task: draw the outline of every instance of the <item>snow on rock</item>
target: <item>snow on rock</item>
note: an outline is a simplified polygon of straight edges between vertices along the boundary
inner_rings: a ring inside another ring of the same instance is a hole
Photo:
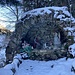
[[[15,71],[17,71],[19,67],[21,59],[21,55],[20,54],[16,54],[18,55],[14,56],[13,62],[11,64],[7,64],[4,68],[5,69],[9,69],[10,70],[15,69]]]
[[[59,12],[55,12],[54,17],[55,19],[57,17],[58,13]]]
[[[63,29],[68,33],[68,36],[73,36],[75,42],[75,27],[67,27]]]
[[[68,31],[68,36],[74,36],[74,38],[75,38],[75,27],[66,27],[66,28],[64,28],[65,31]],[[75,39],[74,39],[75,40]]]
[[[16,54],[14,57],[14,59],[18,59],[21,60],[21,58],[22,58],[20,54]]]
[[[60,15],[56,17],[59,19],[65,18],[65,15]]]
[[[65,21],[68,22],[72,19],[68,18],[60,18],[61,21]],[[74,21],[74,23],[75,23],[75,22]]]
[[[71,19],[72,23],[75,23],[75,20],[69,12],[67,7],[66,6],[60,7],[53,6],[51,7],[47,7],[35,9],[32,10],[24,13],[22,17],[23,18],[25,18],[26,17],[26,19],[30,19],[28,18],[31,17],[35,15],[35,16],[40,15],[44,15],[45,13],[50,14],[52,13],[52,10],[54,10],[54,18],[58,18],[56,19],[60,18],[58,19],[65,21],[70,21]],[[26,16],[29,15],[27,18]],[[67,16],[67,17],[66,18],[66,16]]]
[[[75,29],[75,28],[69,27],[64,28],[65,31],[69,30],[70,31],[74,31]]]
[[[4,69],[10,69],[10,70],[14,68],[14,65],[13,64],[9,64],[5,66]]]
[[[23,52],[25,53],[21,53],[21,57],[24,58],[28,58],[28,57],[27,53]]]
[[[15,71],[18,70],[18,66],[19,60],[18,59],[14,59],[12,63],[5,66],[4,69],[9,69],[10,70],[15,69]]]
[[[72,45],[70,45],[68,50],[70,54],[72,54],[75,58],[75,43]]]

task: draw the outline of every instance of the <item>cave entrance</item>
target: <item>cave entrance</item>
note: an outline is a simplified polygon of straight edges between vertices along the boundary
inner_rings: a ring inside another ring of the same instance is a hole
[[[23,36],[22,41],[23,43],[24,41],[24,40],[32,46],[37,49],[50,49],[54,47],[60,48],[62,45],[63,44],[67,41],[67,36],[66,38],[65,32],[61,27],[57,25],[58,26],[53,26],[53,27],[50,25],[46,25],[42,26],[41,27],[39,26],[35,26],[30,29],[27,33],[27,34]]]

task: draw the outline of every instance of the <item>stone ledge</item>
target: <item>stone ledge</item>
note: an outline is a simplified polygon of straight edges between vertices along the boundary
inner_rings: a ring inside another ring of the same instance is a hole
[[[47,61],[50,60],[54,60],[68,56],[67,55],[67,51],[63,50],[33,50],[31,54],[31,55],[30,59],[35,60],[43,60]]]

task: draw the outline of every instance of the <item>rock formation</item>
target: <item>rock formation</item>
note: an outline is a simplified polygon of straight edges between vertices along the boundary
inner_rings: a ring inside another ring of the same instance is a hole
[[[65,21],[59,20],[62,19],[68,18],[71,16],[69,15],[68,15],[63,12],[64,10],[66,11],[68,10],[64,8],[62,11],[60,7],[59,11],[58,9],[56,10],[52,8],[48,8],[48,11],[45,12],[45,11],[42,7],[40,11],[42,13],[40,14],[41,13],[37,14],[37,11],[38,9],[33,10],[25,13],[25,16],[23,18],[22,17],[20,21],[16,23],[15,28],[16,28],[11,37],[11,39],[8,45],[6,50],[7,56],[7,58],[9,61],[12,60],[13,56],[17,53],[18,53],[21,48],[21,45],[24,40],[28,43],[35,48],[39,49],[37,50],[41,49],[45,49],[43,47],[44,44],[46,46],[47,44],[48,48],[52,49],[55,43],[54,40],[55,33],[59,36],[60,33],[60,38],[58,39],[61,44],[65,43],[67,40],[66,32],[63,30],[63,26],[65,26]],[[60,15],[62,14],[65,16],[63,17],[64,16],[59,17],[55,17]],[[39,44],[35,44],[34,40],[35,41]],[[55,12],[55,11],[59,13],[57,15]],[[36,45],[35,47],[34,44]],[[11,54],[11,58],[10,56]],[[67,22],[66,23],[67,25]],[[56,40],[57,42],[57,39]]]

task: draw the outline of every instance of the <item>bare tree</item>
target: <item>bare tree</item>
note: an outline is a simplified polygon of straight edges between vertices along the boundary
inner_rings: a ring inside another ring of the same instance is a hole
[[[7,25],[11,25],[12,23],[13,27],[18,20],[19,22],[19,18],[20,19],[22,14],[22,10],[21,6],[14,5],[16,6],[5,5],[3,8],[1,5],[0,11],[1,9],[0,16],[0,22],[2,22],[6,24]]]

